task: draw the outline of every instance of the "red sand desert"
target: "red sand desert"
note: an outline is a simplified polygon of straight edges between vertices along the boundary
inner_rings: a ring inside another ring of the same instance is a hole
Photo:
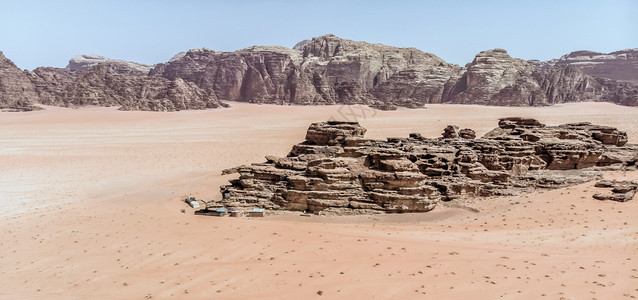
[[[230,109],[167,113],[118,111],[112,108],[71,109],[48,107],[44,111],[0,114],[0,299],[56,298],[123,299],[231,299],[386,298],[403,299],[628,299],[638,297],[638,199],[625,203],[593,200],[593,182],[567,188],[511,197],[466,199],[462,204],[480,210],[477,214],[458,205],[440,205],[432,212],[421,214],[321,217],[302,217],[297,213],[276,214],[259,219],[196,216],[182,200],[186,195],[208,200],[220,197],[218,187],[234,176],[220,176],[222,169],[263,160],[263,155],[285,155],[293,144],[302,141],[309,123],[333,118],[355,120],[348,112],[361,113],[360,107],[291,107],[234,103]],[[428,109],[366,112],[360,120],[370,138],[403,137],[414,131],[435,138],[448,123],[475,129],[479,136],[495,127],[499,117],[513,116],[534,117],[547,124],[584,121],[617,127],[627,132],[631,143],[638,143],[638,108],[601,103],[580,103],[538,108],[514,108],[444,105],[430,105]],[[638,172],[611,172],[604,175],[608,179],[638,180]]]

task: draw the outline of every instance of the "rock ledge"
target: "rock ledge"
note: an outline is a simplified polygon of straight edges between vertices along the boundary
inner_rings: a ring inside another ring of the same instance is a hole
[[[556,126],[547,126],[533,119],[517,118],[500,119],[499,126],[481,138],[474,139],[474,132],[469,129],[458,130],[457,126],[451,125],[446,128],[441,138],[425,138],[416,132],[407,138],[389,138],[385,140],[364,139],[366,129],[355,122],[319,122],[310,125],[304,142],[294,145],[286,157],[266,157],[267,161],[224,170],[224,174],[239,173],[239,178],[231,180],[229,185],[221,186],[222,199],[207,204],[212,207],[257,208],[344,214],[427,212],[443,201],[450,201],[468,196],[487,196],[512,195],[540,188],[557,188],[589,181],[602,170],[635,168],[638,157],[638,145],[627,145],[627,134],[614,128],[583,123],[575,123]]]

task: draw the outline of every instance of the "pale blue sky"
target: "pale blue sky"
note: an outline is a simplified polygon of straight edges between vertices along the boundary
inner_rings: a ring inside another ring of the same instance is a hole
[[[291,47],[298,41],[329,33],[345,38],[405,47],[413,47],[435,54],[449,62],[463,65],[471,60],[478,51],[495,48],[505,48],[513,57],[547,60],[577,50],[589,50],[605,52],[638,47],[638,0],[598,1],[513,1],[288,1],[284,0],[272,1],[152,1],[148,0],[108,1],[22,1],[0,0],[0,50],[21,68],[30,69],[40,66],[64,67],[72,56],[79,54],[97,54],[109,57],[153,64],[166,61],[178,52],[203,47],[224,51],[232,51],[254,45],[279,45]]]

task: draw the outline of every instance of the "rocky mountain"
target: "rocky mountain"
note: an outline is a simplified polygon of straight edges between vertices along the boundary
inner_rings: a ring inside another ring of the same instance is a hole
[[[613,53],[602,53],[590,51],[576,51],[563,56],[559,59],[550,60],[546,64],[554,66],[573,66],[583,71],[584,73],[594,77],[602,78],[631,83],[638,86],[638,48],[611,52]]]
[[[0,110],[27,111],[39,109],[33,105],[36,98],[35,90],[33,85],[26,74],[22,71],[12,62],[4,56],[4,54],[0,51]]]
[[[326,35],[299,43],[294,49],[279,47],[252,47],[232,52],[219,52],[206,49],[191,50],[183,57],[154,67],[149,74],[170,79],[181,78],[195,83],[206,91],[214,92],[219,99],[257,103],[296,104],[310,105],[323,104],[373,104],[376,100],[371,94],[375,87],[389,80],[394,74],[406,70],[416,70],[434,73],[434,69],[443,69],[439,72],[447,79],[453,74],[458,73],[459,67],[447,63],[434,55],[412,48],[400,48],[341,39],[333,35]]]
[[[636,64],[636,49],[604,54],[579,51],[549,62],[529,61],[510,57],[506,50],[496,49],[481,52],[465,67],[447,63],[435,55],[412,48],[401,48],[344,39],[329,34],[300,42],[291,49],[278,46],[255,46],[231,52],[221,52],[203,48],[177,54],[167,62],[151,66],[92,55],[80,55],[73,58],[65,69],[51,68],[39,68],[31,72],[18,70],[10,61],[3,57],[2,62],[6,70],[1,77],[0,94],[4,107],[25,110],[32,108],[31,103],[67,106],[86,105],[117,105],[125,109],[160,110],[202,109],[224,106],[219,100],[288,105],[364,104],[383,109],[394,109],[398,107],[418,108],[430,103],[445,103],[520,106],[534,106],[583,101],[606,101],[624,105],[638,105],[638,87],[634,80]]]
[[[94,55],[77,55],[70,60],[66,68],[66,69],[74,71],[80,70],[81,71],[88,70],[93,67],[105,63],[110,65],[110,66],[118,68],[122,70],[119,72],[127,72],[133,70],[138,71],[143,74],[147,74],[151,70],[152,66],[142,64],[128,61],[112,59],[107,58],[102,56]]]
[[[286,157],[266,157],[266,162],[247,165],[225,170],[224,174],[238,173],[238,178],[230,180],[230,184],[221,187],[222,199],[208,203],[207,208],[260,208],[342,214],[422,212],[429,211],[441,202],[453,200],[466,196],[512,195],[540,188],[554,188],[572,185],[593,179],[597,171],[615,169],[634,168],[638,158],[638,145],[627,144],[627,134],[614,128],[583,123],[547,126],[533,119],[505,118],[500,120],[497,128],[476,140],[474,130],[449,126],[445,129],[441,138],[425,138],[416,132],[405,138],[389,138],[385,140],[371,140],[364,137],[366,130],[355,122],[320,122],[309,125],[304,143],[294,145]],[[630,199],[631,194],[626,197],[619,200]]]
[[[505,50],[497,49],[480,52],[465,68],[447,63],[436,56],[413,48],[401,48],[342,39],[331,34],[299,42],[293,49],[278,47],[253,47],[232,52],[218,52],[206,49],[191,50],[185,56],[154,67],[150,74],[171,79],[180,78],[193,82],[207,91],[215,93],[219,99],[257,103],[296,104],[312,105],[321,104],[366,104],[385,109],[391,109],[398,106],[409,107],[421,107],[429,103],[446,103],[521,106],[533,106],[582,101],[608,101],[625,105],[638,105],[638,89],[615,80],[594,77],[571,65],[534,62],[510,57]]]
[[[69,107],[89,105],[106,106],[120,106],[124,110],[177,111],[175,110],[215,108],[225,106],[212,94],[208,94],[194,84],[181,79],[169,80],[164,78],[148,76],[143,65],[115,60],[79,60],[77,55],[65,69],[55,68],[38,68],[28,74],[29,80],[34,84],[38,101],[43,104]]]

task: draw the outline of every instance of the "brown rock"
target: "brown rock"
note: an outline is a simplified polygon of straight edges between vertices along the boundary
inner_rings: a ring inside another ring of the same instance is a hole
[[[559,59],[549,61],[547,64],[558,66],[572,66],[579,69],[584,73],[594,77],[605,78],[618,81],[622,81],[638,85],[638,49],[628,49],[607,53],[602,53],[590,51],[576,51],[563,56]]]
[[[587,123],[578,123],[547,127],[534,119],[508,118],[499,121],[499,127],[480,139],[452,138],[450,134],[460,132],[456,126],[448,126],[444,138],[430,139],[412,133],[409,138],[389,138],[385,140],[364,140],[365,128],[353,122],[323,122],[310,124],[305,142],[294,146],[286,158],[266,157],[268,162],[238,167],[233,170],[239,173],[239,177],[221,188],[223,200],[210,205],[244,206],[341,214],[384,212],[423,212],[431,210],[441,201],[451,201],[466,196],[484,196],[513,195],[536,188],[554,188],[567,186],[591,180],[593,173],[578,171],[583,168],[626,168],[635,166],[638,159],[638,146],[630,145],[604,144],[594,138],[594,133],[601,132],[601,127]],[[614,186],[614,197],[595,196],[607,199],[630,199],[637,185],[600,182],[598,185]],[[604,128],[607,133],[623,134],[612,128]],[[525,134],[536,136],[533,142]],[[463,136],[469,135],[465,129]]]
[[[311,145],[330,145],[330,146],[339,144],[343,145],[347,138],[356,137],[363,137],[366,131],[366,129],[362,127],[356,122],[327,121],[329,122],[313,123],[309,128],[306,135],[306,141]]]
[[[459,132],[458,134],[459,127],[455,125],[448,125],[444,130],[444,131],[442,134],[443,138],[449,139],[458,138],[459,136]]]
[[[178,79],[172,81],[157,77],[149,77],[135,67],[128,68],[127,64],[106,62],[95,65],[84,71],[74,71],[66,69],[50,68],[38,68],[28,75],[36,88],[39,101],[44,104],[69,107],[74,106],[96,105],[101,106],[121,106],[121,110],[173,111],[187,109],[201,109],[225,106],[213,96],[209,95],[194,84]]]
[[[595,187],[606,188],[612,188],[611,193],[602,194],[602,193],[593,194],[593,198],[599,200],[609,200],[621,202],[624,202],[632,200],[638,188],[638,183],[631,181],[611,181],[604,180],[598,181],[595,185]]]
[[[459,130],[458,134],[460,138],[467,139],[475,139],[476,137],[476,133],[474,130],[467,128]]]
[[[515,106],[534,106],[547,104],[547,97],[533,76],[535,67],[523,60],[510,57],[504,49],[494,49],[479,53],[471,63],[467,65],[467,70],[451,90],[448,102],[452,103]]]
[[[41,109],[33,105],[37,99],[34,86],[26,75],[26,72],[21,71],[13,62],[5,57],[1,51],[0,54],[0,110],[27,111]]]

